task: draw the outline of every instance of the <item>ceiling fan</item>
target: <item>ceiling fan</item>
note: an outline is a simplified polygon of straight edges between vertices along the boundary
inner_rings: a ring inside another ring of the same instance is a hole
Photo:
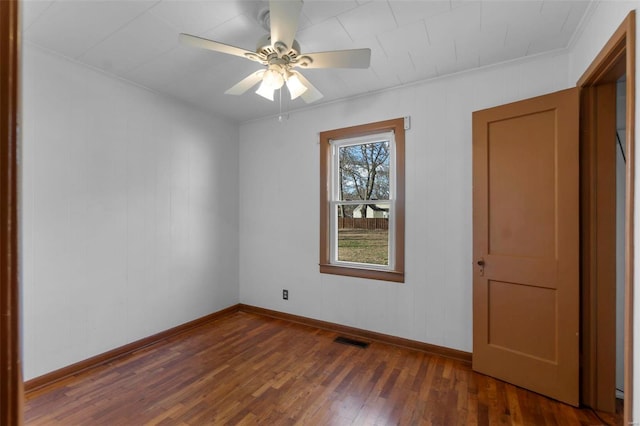
[[[229,95],[241,95],[261,82],[256,94],[272,101],[274,100],[274,92],[286,84],[292,100],[301,97],[307,104],[320,99],[324,96],[299,72],[293,68],[309,69],[330,68],[369,68],[371,51],[367,48],[301,54],[300,46],[294,37],[298,27],[299,18],[302,7],[302,0],[269,0],[269,10],[261,13],[261,18],[269,22],[270,32],[259,40],[255,52],[188,34],[180,33],[179,38],[182,43],[201,48],[246,58],[260,63],[266,67],[251,74],[226,91]]]

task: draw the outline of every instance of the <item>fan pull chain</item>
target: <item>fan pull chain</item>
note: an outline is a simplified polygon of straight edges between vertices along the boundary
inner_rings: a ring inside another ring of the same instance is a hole
[[[289,115],[287,114],[283,114],[282,109],[282,88],[280,88],[279,90],[278,88],[279,94],[279,111],[278,120],[281,124],[283,122],[289,118]]]
[[[279,91],[279,114],[278,118],[279,122],[281,122],[283,121],[282,112],[282,90],[281,88],[277,91]]]

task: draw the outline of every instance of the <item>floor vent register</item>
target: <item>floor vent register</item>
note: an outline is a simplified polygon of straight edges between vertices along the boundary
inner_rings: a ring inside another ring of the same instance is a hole
[[[368,344],[370,343],[362,341],[343,336],[339,336],[334,339],[334,342],[340,343],[342,344],[354,346],[362,348],[366,348],[370,345]]]

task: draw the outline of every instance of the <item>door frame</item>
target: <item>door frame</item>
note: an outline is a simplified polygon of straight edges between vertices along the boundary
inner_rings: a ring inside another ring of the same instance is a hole
[[[577,85],[581,90],[581,150],[590,150],[597,141],[597,124],[603,118],[598,116],[598,107],[611,100],[599,101],[596,92],[605,85],[613,83],[626,74],[626,123],[625,146],[626,154],[625,177],[626,184],[625,239],[625,267],[624,370],[624,424],[629,424],[632,418],[633,384],[633,316],[634,230],[635,121],[635,11],[631,11],[617,29],[578,81]],[[583,258],[582,273],[582,340],[581,344],[582,358],[581,390],[583,403],[598,409],[598,395],[606,395],[611,390],[610,385],[598,375],[598,371],[607,371],[615,368],[615,360],[612,367],[610,357],[597,355],[604,349],[605,342],[598,338],[598,329],[606,328],[615,323],[615,297],[609,297],[599,300],[597,296],[600,289],[596,278],[597,270],[592,263],[597,253],[597,243],[591,244],[595,229],[595,203],[589,202],[597,189],[597,177],[589,180],[589,176],[583,176],[587,181],[580,194],[586,197],[585,203],[581,206]],[[590,158],[586,155],[587,171],[597,167],[597,156]]]
[[[22,424],[22,409],[23,389],[20,359],[19,263],[18,242],[19,235],[18,220],[18,189],[19,121],[20,35],[19,0],[0,1],[0,60],[0,290],[0,387],[0,424],[12,426]]]

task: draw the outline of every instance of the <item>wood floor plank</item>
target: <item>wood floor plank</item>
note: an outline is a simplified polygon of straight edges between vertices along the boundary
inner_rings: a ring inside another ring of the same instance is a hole
[[[489,377],[474,373],[466,363],[372,341],[365,349],[334,342],[336,333],[278,319],[245,312],[236,312],[145,348],[104,366],[97,367],[28,394],[25,405],[25,423],[30,426],[119,425],[353,425],[595,425],[603,423],[592,411],[577,409]],[[603,415],[611,425],[621,421],[621,416]]]

